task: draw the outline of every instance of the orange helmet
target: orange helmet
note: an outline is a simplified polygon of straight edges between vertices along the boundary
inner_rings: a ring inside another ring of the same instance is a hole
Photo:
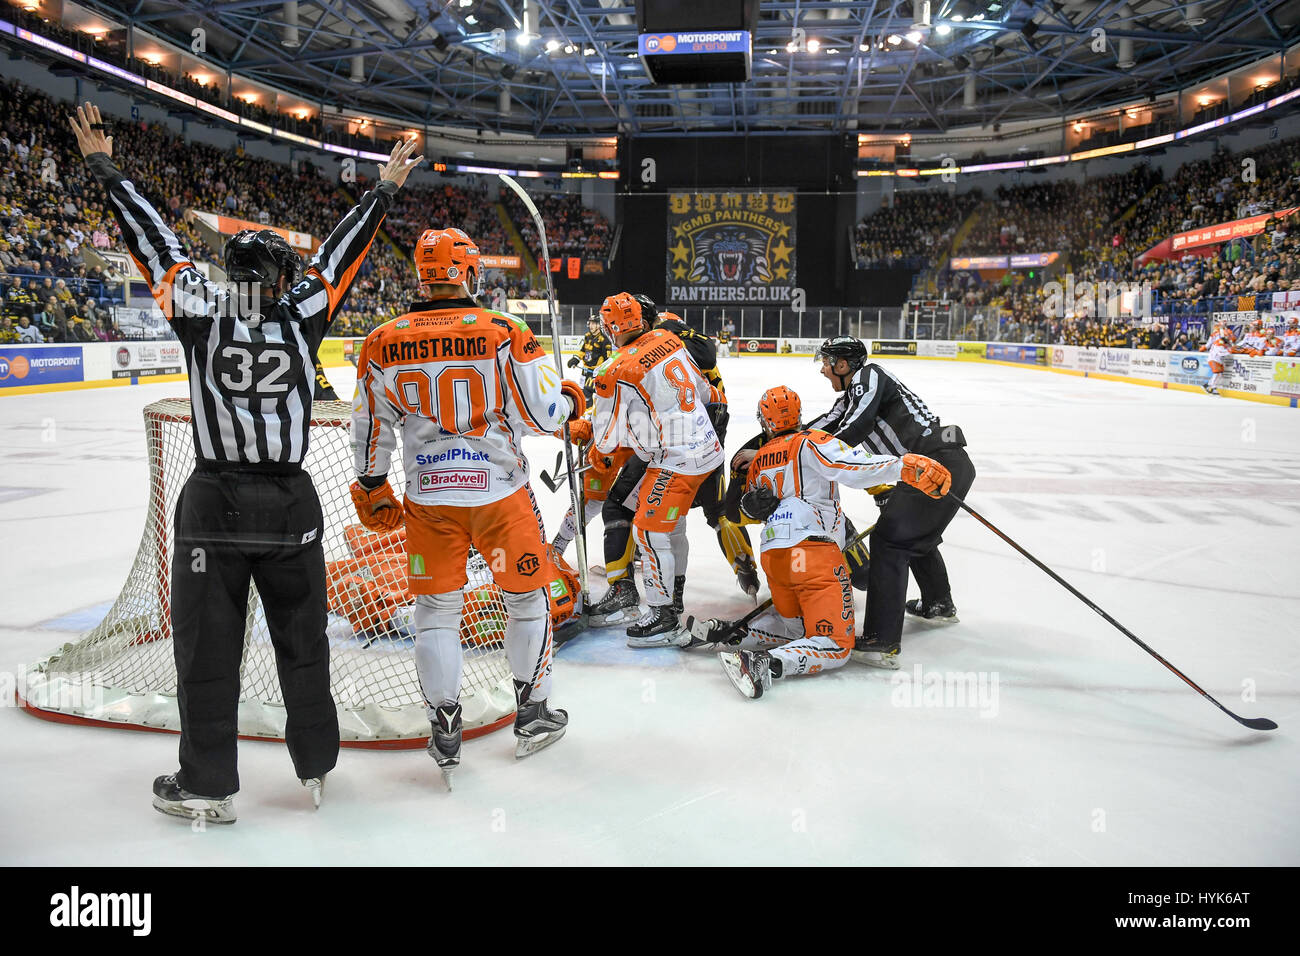
[[[426,230],[415,243],[414,258],[420,284],[430,283],[467,284],[472,294],[479,294],[481,282],[478,246],[466,233],[456,227],[442,230]]]
[[[630,293],[621,292],[604,299],[600,312],[602,326],[611,337],[645,329],[647,325],[641,305]]]
[[[771,435],[780,434],[798,428],[801,422],[801,401],[796,392],[786,386],[775,386],[764,393],[759,402],[757,414],[760,422]]]

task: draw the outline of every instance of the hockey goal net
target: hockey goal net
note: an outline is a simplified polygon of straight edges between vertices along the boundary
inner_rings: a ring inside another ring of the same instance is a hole
[[[323,509],[329,609],[330,677],[344,745],[390,749],[423,747],[430,730],[415,669],[404,531],[376,535],[358,525],[348,491],[353,474],[349,432],[350,404],[333,401],[314,403],[309,450],[304,466],[313,479]],[[171,637],[170,586],[175,501],[194,464],[190,401],[170,398],[147,405],[144,415],[150,481],[145,530],[126,584],[100,625],[28,669],[22,704],[31,712],[50,719],[139,729],[178,731],[177,682]],[[465,665],[461,700],[466,737],[488,732],[513,720],[514,695],[503,642],[505,608],[483,558],[472,552],[461,631]],[[269,630],[256,587],[250,587],[241,666],[240,737],[283,739],[285,714]],[[389,476],[400,494],[403,470],[396,454]]]

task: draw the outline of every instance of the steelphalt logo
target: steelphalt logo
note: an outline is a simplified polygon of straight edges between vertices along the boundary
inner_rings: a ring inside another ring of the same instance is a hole
[[[151,932],[152,893],[83,893],[77,885],[73,885],[68,893],[56,893],[51,898],[50,926],[58,928],[130,928],[134,936],[148,936]]]

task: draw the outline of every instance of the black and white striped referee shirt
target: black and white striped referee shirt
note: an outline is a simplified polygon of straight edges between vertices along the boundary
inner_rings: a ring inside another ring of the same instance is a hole
[[[301,279],[274,303],[260,303],[261,321],[241,319],[230,292],[209,281],[184,254],[176,236],[104,152],[87,157],[88,167],[105,188],[126,243],[152,293],[182,344],[188,369],[196,456],[201,462],[300,465],[307,451],[315,370],[313,356],[343,302],[398,188],[384,181],[364,195],[307,262]]]
[[[941,425],[938,416],[931,412],[918,396],[882,367],[868,362],[855,373],[831,409],[805,426],[824,430],[851,446],[860,445],[872,453],[899,457],[909,453],[926,454],[941,446],[966,445],[960,427]]]

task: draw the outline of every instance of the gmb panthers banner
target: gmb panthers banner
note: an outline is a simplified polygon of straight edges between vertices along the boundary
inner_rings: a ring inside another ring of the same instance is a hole
[[[667,275],[668,301],[681,304],[724,302],[789,304],[796,284],[795,230],[796,198],[793,192],[685,192],[669,194]]]

